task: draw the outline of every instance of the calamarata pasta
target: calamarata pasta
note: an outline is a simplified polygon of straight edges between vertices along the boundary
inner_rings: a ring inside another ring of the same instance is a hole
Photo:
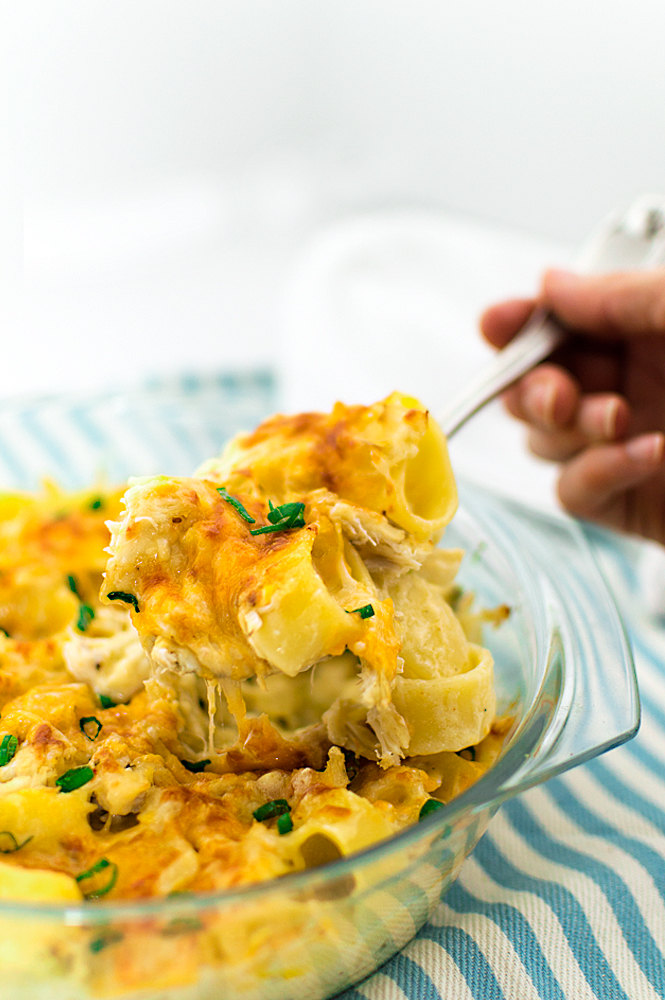
[[[458,502],[444,436],[420,402],[396,393],[371,407],[337,405],[331,413],[273,417],[251,433],[239,436],[189,478],[155,477],[131,481],[128,489],[65,494],[49,484],[39,496],[7,495],[0,502],[0,899],[67,900],[133,899],[240,886],[320,865],[389,837],[463,791],[491,765],[500,749],[507,724],[497,720],[492,658],[480,641],[483,620],[499,622],[507,610],[476,611],[454,582],[464,552],[438,544]]]

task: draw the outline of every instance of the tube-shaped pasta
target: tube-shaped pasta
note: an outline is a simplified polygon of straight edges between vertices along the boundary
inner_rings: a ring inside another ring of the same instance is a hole
[[[230,489],[241,489],[248,484],[257,491],[282,502],[300,498],[301,494],[324,488],[343,499],[382,514],[421,541],[437,538],[456,510],[457,494],[444,435],[432,417],[416,399],[394,392],[384,400],[371,406],[348,407],[338,402],[330,414],[307,413],[290,416],[277,415],[264,422],[253,433],[236,437],[219,457],[204,464],[197,474],[224,483]]]
[[[397,677],[393,693],[393,702],[399,712],[408,722],[411,732],[411,738],[405,755],[430,754],[445,750],[457,751],[476,744],[487,735],[494,720],[496,702],[493,681],[493,662],[490,652],[481,647],[470,645],[468,668],[462,673],[429,679]]]

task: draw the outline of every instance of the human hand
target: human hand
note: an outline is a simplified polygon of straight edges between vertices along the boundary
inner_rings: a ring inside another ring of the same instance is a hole
[[[529,447],[538,456],[561,463],[558,491],[560,502],[572,514],[665,543],[665,269],[581,277],[555,270],[545,273],[537,299],[512,300],[490,307],[481,317],[481,329],[488,342],[502,348],[519,331],[537,305],[550,311],[573,335],[549,361],[535,368],[503,395],[508,411],[529,426]]]

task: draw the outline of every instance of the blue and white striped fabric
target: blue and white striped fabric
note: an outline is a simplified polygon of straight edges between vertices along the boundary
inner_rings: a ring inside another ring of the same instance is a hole
[[[643,705],[643,724],[635,741],[503,805],[432,918],[409,945],[365,982],[340,995],[339,1000],[652,1000],[665,997],[665,629],[647,618],[641,581],[635,571],[635,548],[598,532],[603,559],[633,639]],[[73,397],[0,403],[0,487],[33,488],[46,473],[68,488],[85,486],[100,474],[113,481],[136,473],[188,474],[236,431],[250,428],[275,407],[275,383],[268,372],[179,377],[141,390],[77,399]]]
[[[189,475],[203,460],[219,453],[226,440],[240,431],[250,430],[276,408],[276,383],[270,371],[247,371],[180,375],[153,381],[149,384],[116,392],[0,401],[0,489],[35,489],[44,477],[51,477],[65,489],[85,488],[98,479],[116,484],[129,476],[154,474]]]
[[[635,571],[635,549],[598,533],[603,562],[632,636],[642,700],[642,725],[635,740],[503,805],[428,924],[404,950],[361,985],[340,995],[339,1000],[558,1000],[657,1000],[665,995],[665,627],[645,615],[640,581]]]

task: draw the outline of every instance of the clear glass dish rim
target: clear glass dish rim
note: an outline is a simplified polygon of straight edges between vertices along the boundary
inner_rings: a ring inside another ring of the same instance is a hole
[[[222,910],[261,898],[314,889],[333,880],[356,874],[365,868],[428,838],[432,839],[462,816],[471,816],[487,808],[496,808],[506,799],[520,790],[496,794],[503,782],[516,772],[518,765],[512,766],[514,757],[519,762],[523,762],[523,750],[515,745],[521,740],[528,742],[529,722],[547,677],[546,669],[504,754],[479,780],[450,803],[421,821],[387,839],[320,868],[291,873],[276,879],[252,884],[232,890],[176,895],[167,898],[53,904],[14,900],[0,902],[0,917],[59,920],[66,926],[95,927],[113,920],[126,921],[167,918],[187,913]],[[520,584],[530,594],[537,660],[547,655],[552,634],[545,628],[547,620],[542,583],[544,569],[522,551],[518,558],[497,524],[491,523],[492,541],[510,566]],[[472,493],[482,504],[484,496],[501,502],[501,498],[474,484],[463,483],[461,493]],[[587,759],[628,739],[629,734],[589,751]],[[622,628],[626,632],[612,593],[603,576],[599,574]],[[483,520],[476,511],[469,513],[462,506],[463,513],[479,527]],[[512,518],[520,505],[509,501],[505,505]],[[586,551],[583,557],[592,560],[591,551]],[[399,872],[402,878],[411,865]],[[419,864],[417,856],[411,864]],[[546,773],[537,780],[546,780]]]

